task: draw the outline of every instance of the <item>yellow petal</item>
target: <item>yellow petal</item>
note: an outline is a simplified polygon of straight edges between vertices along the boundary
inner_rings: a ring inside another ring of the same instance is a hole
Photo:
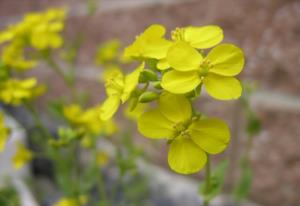
[[[236,78],[232,77],[227,77],[214,74],[211,73],[206,76],[203,81],[205,87],[208,94],[216,99],[221,100],[227,100],[236,99],[240,97],[242,92],[242,88],[241,84]]]
[[[187,43],[182,41],[179,41],[171,46],[167,54],[167,60],[170,66],[174,68],[175,70],[180,71],[186,71],[197,70],[200,65],[202,58],[201,54]]]
[[[216,154],[222,152],[227,146],[229,142],[230,138],[230,132],[228,127],[226,123],[218,119],[213,118],[211,119],[202,119],[192,123],[189,128],[190,134],[193,141],[205,151],[208,153],[212,154]]]
[[[120,104],[120,98],[118,96],[114,95],[115,96],[110,96],[105,100],[101,106],[100,111],[100,118],[105,121],[110,119],[116,112]]]
[[[192,47],[200,49],[205,49],[210,48],[216,45],[222,41],[223,39],[223,32],[221,28],[217,26],[209,25],[210,26],[196,27],[188,27],[184,28],[184,37],[185,41],[189,42]]]
[[[139,81],[139,77],[141,72],[144,68],[144,62],[138,66],[133,72],[129,74],[125,77],[125,81],[124,88],[121,99],[123,103],[128,100],[132,92],[136,87],[137,86]]]
[[[169,68],[170,68],[170,66],[166,58],[162,58],[164,59],[159,60],[157,64],[157,68],[160,70],[165,70]]]
[[[169,41],[163,38],[163,37],[165,33],[165,29],[162,25],[158,25],[156,24],[149,27],[139,36],[137,38],[134,43],[126,48],[124,54],[125,57],[132,57],[136,58],[140,57],[149,58],[161,59],[166,57],[166,52],[167,54],[168,49],[172,43]]]
[[[159,104],[159,109],[162,114],[168,119],[171,121],[176,123],[181,122],[183,123],[190,119],[192,115],[192,112],[191,105],[188,99],[183,95],[177,95],[165,92],[166,93],[161,94],[161,95],[158,102]]]
[[[158,109],[153,109],[148,111],[141,115],[138,119],[138,129],[140,133],[146,137],[151,138],[172,138],[175,132],[173,128],[173,123],[166,118],[161,113]]]
[[[234,76],[240,73],[243,69],[245,60],[244,59],[244,54],[242,50],[234,45],[230,44],[222,44],[212,49],[207,56],[207,59],[210,60],[210,61],[213,66],[210,70],[210,72],[221,75],[226,76]]]
[[[201,81],[196,71],[182,72],[181,72],[173,70],[165,73],[162,78],[161,86],[166,90],[172,93],[177,94],[181,94],[189,92],[196,88],[200,83]]]
[[[182,137],[177,137],[171,144],[168,155],[168,162],[171,169],[178,173],[184,174],[188,174],[195,173],[202,169],[206,163],[207,159],[207,156],[203,150],[198,146],[190,139]]]

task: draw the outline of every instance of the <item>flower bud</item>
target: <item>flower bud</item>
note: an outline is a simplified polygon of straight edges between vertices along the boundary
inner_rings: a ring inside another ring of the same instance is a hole
[[[142,94],[139,98],[139,102],[144,103],[150,102],[158,98],[159,96],[160,95],[155,92],[151,91],[148,92],[146,92]]]

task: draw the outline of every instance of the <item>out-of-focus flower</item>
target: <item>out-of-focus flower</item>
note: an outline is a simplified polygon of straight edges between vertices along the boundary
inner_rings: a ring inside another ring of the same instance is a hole
[[[97,164],[101,167],[103,167],[107,165],[109,161],[109,157],[107,153],[103,151],[99,151],[96,156]]]
[[[3,151],[8,138],[9,138],[10,129],[6,126],[4,118],[4,114],[0,111],[0,152],[2,152]]]
[[[140,74],[144,68],[144,63],[143,63],[137,67],[134,71],[129,74],[125,76],[120,72],[115,72],[117,73],[113,76],[112,76],[106,80],[105,89],[106,87],[107,98],[103,103],[101,106],[100,112],[100,116],[103,121],[107,120],[111,118],[115,113],[119,107],[120,103],[124,103],[127,101],[131,94],[135,89],[138,84]]]
[[[0,101],[4,102],[5,104],[18,105],[19,105],[38,96],[39,96],[44,93],[46,89],[45,86],[41,85],[37,85],[37,80],[34,78],[31,78],[23,80],[15,79],[9,79],[5,81],[0,83]]]
[[[2,55],[2,60],[5,65],[9,65],[8,66],[17,70],[24,71],[32,68],[36,66],[37,62],[33,60],[31,60],[25,59],[24,52],[24,43],[21,41],[15,40],[15,41],[3,48]]]
[[[96,135],[101,133],[105,135],[109,136],[115,133],[117,129],[117,127],[114,121],[110,119],[111,120],[104,121],[99,118],[99,111],[100,107],[98,106],[93,107],[86,109],[88,110],[83,110],[80,105],[74,104],[67,106],[64,107],[63,113],[65,117],[69,122],[72,125],[76,128],[82,131],[87,135]]]
[[[60,34],[64,27],[64,23],[66,12],[66,10],[62,9],[50,9],[44,12],[36,12],[30,13],[24,16],[23,20],[17,24],[11,25],[5,30],[0,33],[0,44],[5,43],[3,47],[2,60],[5,64],[9,66],[13,69],[21,70],[25,70],[33,68],[36,64],[36,60],[30,60],[29,57],[25,57],[25,51],[30,54],[31,49],[41,50],[48,49],[55,49],[60,47],[63,43],[63,39]]]
[[[102,73],[100,77],[100,81],[103,82],[104,82],[108,79],[112,78],[112,77],[121,73],[122,73],[122,70],[118,65],[114,64],[109,64],[111,65],[106,65],[102,71]]]
[[[81,195],[78,200],[75,198],[65,198],[67,197],[61,198],[56,204],[55,202],[54,206],[78,206],[85,205],[88,201],[88,197],[85,195]]]
[[[96,54],[96,64],[99,65],[104,65],[114,63],[117,59],[118,61],[119,52],[121,45],[120,41],[116,39],[106,42],[99,47]]]
[[[228,145],[230,137],[230,133],[226,123],[218,119],[213,118],[201,119],[192,116],[192,110],[191,105],[188,99],[182,95],[176,95],[168,93],[163,93],[160,97],[158,103],[158,107],[147,111],[141,115],[138,121],[138,130],[146,137],[157,139],[163,138],[168,139],[170,143],[170,147],[168,155],[168,162],[171,168],[178,173],[187,174],[198,172],[206,164],[207,158],[207,153],[212,154],[216,154],[222,152]]]
[[[17,145],[17,149],[16,153],[13,158],[13,164],[15,169],[19,169],[21,168],[30,161],[31,161],[33,157],[33,153],[29,150],[22,144],[18,142]]]

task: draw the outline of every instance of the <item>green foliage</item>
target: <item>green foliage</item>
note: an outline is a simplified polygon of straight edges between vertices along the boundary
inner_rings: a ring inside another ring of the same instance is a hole
[[[234,196],[237,201],[241,201],[241,200],[246,198],[247,197],[248,197],[249,192],[250,192],[252,180],[252,170],[249,164],[250,163],[245,163],[241,164],[241,175],[239,181],[236,186],[234,190]]]
[[[12,187],[5,187],[0,189],[0,205],[3,206],[19,206],[20,204],[20,199],[18,194],[16,190]]]

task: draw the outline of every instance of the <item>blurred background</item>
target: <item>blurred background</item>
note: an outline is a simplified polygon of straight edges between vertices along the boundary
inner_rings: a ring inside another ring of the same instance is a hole
[[[134,40],[134,36],[142,32],[145,28],[154,23],[164,24],[169,31],[177,27],[190,25],[197,26],[215,24],[223,28],[225,35],[225,42],[231,42],[242,48],[246,55],[246,66],[241,75],[242,79],[256,84],[256,90],[250,98],[250,102],[261,123],[261,131],[255,136],[251,153],[251,164],[253,168],[253,182],[249,198],[260,205],[269,206],[295,206],[300,204],[300,94],[300,0],[172,0],[42,0],[0,0],[0,29],[11,23],[17,22],[27,12],[44,10],[53,7],[69,7],[69,13],[66,25],[65,36],[71,38],[81,31],[85,31],[85,41],[79,52],[78,67],[77,75],[79,79],[76,86],[92,93],[91,105],[98,103],[104,98],[103,88],[99,88],[98,77],[99,68],[95,68],[94,63],[95,54],[98,44],[113,39],[119,39],[125,47]],[[222,103],[217,102],[208,97],[204,97],[200,106],[208,115],[220,117],[226,120],[231,126],[233,137],[228,153],[233,162],[231,167],[238,167],[238,158],[244,150],[245,136],[243,127],[245,119],[241,105],[238,101]],[[57,77],[48,70],[39,69],[31,72],[42,81],[52,86],[52,91],[39,100],[39,106],[43,108],[43,102],[59,93],[63,94],[66,90],[65,85],[55,81]],[[164,145],[154,148],[148,148],[146,139],[138,136],[136,142],[155,158],[155,163],[162,166],[166,166],[166,154]],[[224,187],[229,191],[239,174],[230,173]],[[87,6],[97,7],[96,13],[88,16]]]

